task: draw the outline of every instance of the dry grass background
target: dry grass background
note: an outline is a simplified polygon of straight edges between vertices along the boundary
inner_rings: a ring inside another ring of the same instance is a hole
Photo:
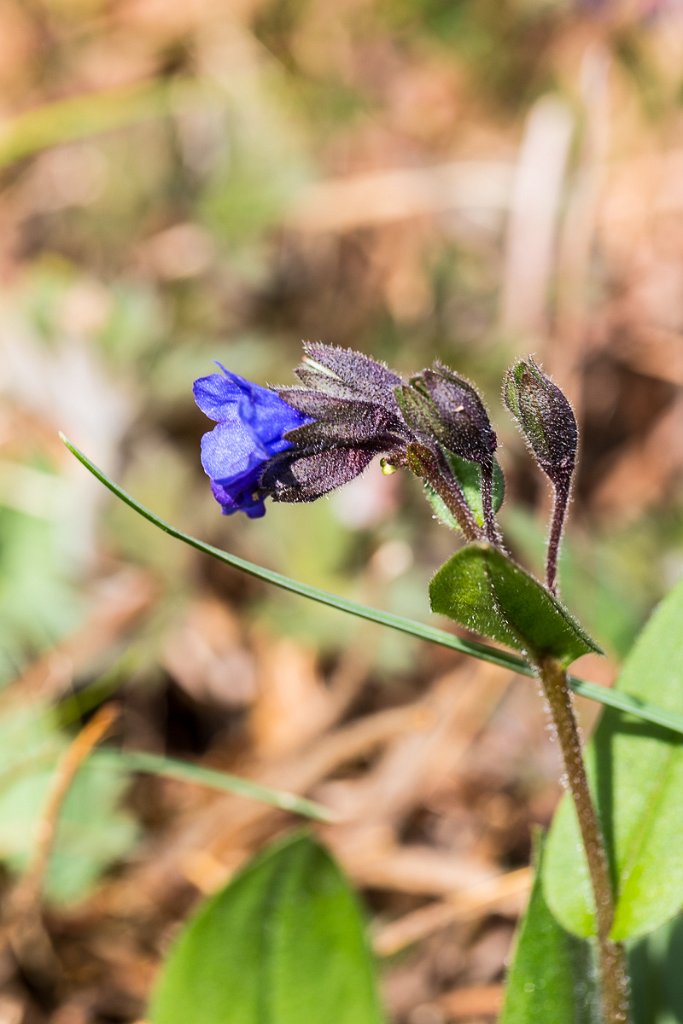
[[[346,621],[190,555],[109,501],[62,449],[55,434],[62,428],[103,467],[170,520],[233,551],[308,581],[402,613],[427,618],[426,582],[454,540],[430,519],[413,482],[372,469],[348,490],[316,506],[271,509],[262,523],[219,519],[197,462],[202,423],[191,402],[190,385],[216,358],[257,380],[289,381],[304,337],[360,348],[409,373],[439,356],[483,385],[499,432],[511,506],[502,521],[516,553],[533,564],[542,541],[547,498],[498,402],[499,379],[511,359],[533,351],[572,397],[581,425],[584,450],[564,573],[566,598],[610,651],[608,659],[583,658],[576,673],[607,684],[649,609],[682,569],[683,378],[683,16],[677,3],[431,3],[426,0],[252,0],[176,2],[141,0],[3,0],[0,4],[0,554],[0,726],[5,752],[22,755],[13,712],[58,707],[105,680],[116,710],[81,712],[69,725],[73,766],[97,740],[121,748],[170,753],[315,798],[335,810],[339,821],[318,829],[366,899],[391,1020],[407,1024],[493,1021],[500,1006],[505,959],[528,890],[531,829],[549,823],[559,792],[557,759],[534,684],[496,669]],[[12,843],[12,810],[0,803],[0,852],[5,911],[0,939],[0,1024],[106,1024],[141,1020],[156,970],[178,925],[201,896],[221,886],[252,852],[293,825],[292,817],[265,805],[162,779],[139,775],[122,795],[136,833],[76,901],[39,900],[53,824],[41,802],[19,858]],[[588,730],[598,709],[581,707]]]

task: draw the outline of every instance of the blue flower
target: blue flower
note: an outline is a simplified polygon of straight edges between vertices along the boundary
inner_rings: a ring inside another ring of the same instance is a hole
[[[193,388],[195,400],[201,411],[219,424],[203,436],[201,444],[201,459],[203,468],[211,480],[211,489],[226,516],[242,510],[252,519],[265,515],[264,494],[259,490],[259,480],[266,464],[272,457],[289,449],[292,444],[283,437],[287,432],[311,422],[310,418],[293,408],[273,391],[250,382],[217,364],[222,372],[195,380]]]

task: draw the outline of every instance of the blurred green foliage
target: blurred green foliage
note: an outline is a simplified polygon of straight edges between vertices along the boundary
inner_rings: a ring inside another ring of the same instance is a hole
[[[216,580],[185,551],[85,486],[52,442],[61,427],[156,512],[187,530],[299,579],[402,614],[427,617],[426,581],[453,549],[453,535],[435,523],[415,481],[379,482],[376,515],[357,520],[334,497],[315,506],[271,508],[262,523],[220,519],[199,466],[197,444],[207,424],[194,408],[189,387],[217,359],[256,381],[290,383],[302,336],[356,346],[410,373],[439,357],[481,385],[503,444],[502,461],[512,483],[501,517],[516,553],[537,569],[545,528],[532,511],[537,489],[520,464],[498,395],[505,366],[540,342],[536,336],[514,336],[499,328],[505,241],[501,210],[445,209],[429,224],[412,212],[385,223],[363,202],[344,230],[314,223],[315,186],[400,169],[419,171],[480,155],[513,162],[535,97],[552,90],[579,101],[571,55],[587,37],[606,47],[621,70],[646,117],[673,115],[681,90],[679,72],[665,75],[651,52],[657,20],[616,31],[568,1],[399,0],[372,5],[342,5],[330,17],[310,0],[268,0],[246,13],[176,28],[159,18],[158,35],[135,22],[111,72],[97,49],[82,63],[107,18],[108,4],[45,4],[51,58],[40,43],[21,60],[0,147],[7,202],[6,263],[11,269],[0,312],[0,389],[8,411],[0,471],[0,681],[5,684],[86,620],[90,581],[126,562],[144,567],[159,585],[139,685],[157,678],[151,664],[184,604],[207,590],[224,591],[272,632],[288,634],[333,655],[363,637],[357,624],[311,604],[304,614],[287,596]],[[679,488],[624,523],[607,523],[585,494],[576,501],[562,568],[563,594],[596,639],[621,658],[651,606],[681,569],[681,497]],[[418,656],[411,642],[389,634],[367,648],[380,681],[411,673]],[[602,253],[591,270],[591,301],[599,305],[623,284],[620,261]],[[584,432],[584,456],[596,472],[589,431]],[[326,214],[348,200],[331,191]],[[133,85],[111,86],[125,76],[126,59]],[[103,803],[115,802],[114,782]]]
[[[134,816],[119,807],[129,780],[125,770],[95,752],[78,772],[64,801],[44,883],[44,896],[49,902],[72,903],[86,896],[103,871],[127,853],[136,841],[139,831]],[[57,764],[68,745],[55,714],[25,709],[4,712],[0,720],[0,861],[15,871],[21,871],[32,861],[40,823]]]

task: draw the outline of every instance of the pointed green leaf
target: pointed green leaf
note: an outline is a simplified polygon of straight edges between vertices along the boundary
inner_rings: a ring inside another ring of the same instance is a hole
[[[444,451],[445,457],[462,488],[464,495],[478,525],[484,526],[484,519],[481,491],[481,468],[479,464],[459,457],[449,452]],[[425,493],[437,518],[445,525],[455,530],[460,530],[459,524],[441,498],[429,484],[425,484]],[[505,480],[498,462],[494,459],[493,478],[493,502],[494,512],[498,511],[503,502],[505,490]]]
[[[153,997],[150,1013],[151,1024],[323,1024],[381,1024],[382,1018],[375,983],[373,963],[356,898],[347,881],[325,850],[310,837],[300,836],[282,843],[250,863],[228,886],[205,903],[180,936],[167,961]]]
[[[613,935],[618,940],[643,935],[669,919],[683,903],[683,857],[680,850],[683,831],[683,741],[674,733],[611,709],[604,714],[587,753],[590,780],[597,802],[618,893]],[[635,699],[653,699],[666,710],[683,712],[683,580],[656,609],[628,657],[617,682],[617,690]],[[593,933],[593,908],[585,861],[579,842],[577,825],[572,805],[565,797],[557,813],[548,841],[544,882],[547,901],[560,922],[577,935]]]
[[[540,879],[541,856],[539,857],[533,886],[527,910],[519,930],[513,960],[508,975],[504,1005],[499,1024],[529,1024],[533,1022],[552,1022],[556,1024],[599,1024],[599,1016],[595,966],[591,946],[587,941],[578,939],[566,931],[555,921],[545,902]]]
[[[600,649],[583,630],[566,609],[534,578],[497,548],[485,543],[475,543],[462,548],[435,574],[430,586],[432,610],[448,616],[469,629],[523,651],[535,662],[545,656],[552,656],[565,666],[582,654]]]

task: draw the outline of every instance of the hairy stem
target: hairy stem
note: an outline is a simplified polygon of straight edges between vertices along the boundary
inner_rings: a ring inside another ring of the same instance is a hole
[[[458,523],[463,534],[469,542],[483,539],[484,533],[477,523],[458,482],[451,472],[441,465],[438,457],[426,446],[414,443],[409,446],[406,459],[408,467],[417,475],[423,478],[441,498]]]
[[[604,1024],[628,1024],[630,1019],[628,978],[623,945],[609,939],[614,917],[614,897],[602,831],[589,789],[578,726],[565,670],[553,658],[546,658],[539,665],[542,684],[549,706],[562,754],[569,787],[576,810],[583,845],[586,854],[595,907],[598,956]]]
[[[483,515],[486,533],[488,540],[495,545],[502,548],[502,537],[495,516],[493,505],[493,463],[489,465],[481,465],[481,483],[482,505]]]
[[[553,594],[557,594],[557,574],[558,560],[562,536],[566,515],[571,486],[571,474],[566,477],[561,477],[553,481],[553,503],[550,532],[548,541],[546,561],[546,586]]]

